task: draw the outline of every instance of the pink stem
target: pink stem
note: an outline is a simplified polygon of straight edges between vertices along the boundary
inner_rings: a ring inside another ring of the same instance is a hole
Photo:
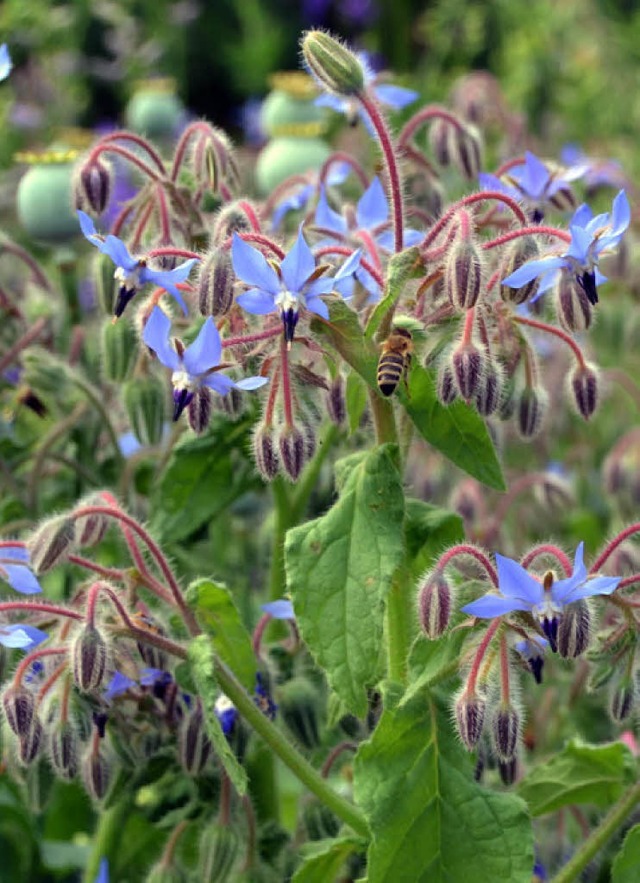
[[[566,554],[557,546],[550,544],[541,544],[528,552],[522,559],[521,564],[527,570],[536,558],[545,555],[550,555],[556,558],[562,567],[567,578],[571,575],[573,568],[572,563]]]
[[[20,686],[24,676],[33,662],[40,658],[48,656],[67,654],[69,648],[65,647],[49,648],[39,649],[32,652],[25,656],[19,664],[14,674],[13,682],[16,686]]]
[[[331,166],[341,163],[348,164],[351,168],[361,184],[364,190],[368,189],[369,183],[369,179],[363,167],[348,153],[341,151],[337,151],[329,156],[322,166],[319,172],[318,179],[318,184],[326,183],[326,179]]]
[[[159,181],[160,177],[153,169],[137,156],[129,150],[118,145],[109,143],[103,146],[98,145],[95,152],[96,158],[102,152],[107,152],[116,153],[141,170],[146,175],[154,181]]]
[[[490,643],[501,624],[501,616],[492,621],[489,627],[485,633],[476,653],[468,679],[465,691],[466,695],[473,695],[475,691],[477,679],[482,661]]]
[[[621,532],[611,541],[606,545],[603,551],[591,567],[590,573],[597,573],[601,568],[616,548],[629,537],[636,533],[640,532],[640,522],[636,522]]]
[[[332,245],[328,245],[317,250],[314,254],[317,259],[329,254],[338,254],[348,256],[353,255],[353,249],[344,246]],[[370,262],[363,258],[361,258],[360,264],[374,279],[379,286],[384,290],[384,280],[382,276]]]
[[[513,321],[517,323],[530,326],[546,333],[554,335],[558,337],[571,348],[576,358],[581,369],[586,369],[586,364],[582,352],[572,337],[565,332],[558,328],[539,321],[521,316],[514,316]]]
[[[249,335],[238,337],[225,339],[220,342],[223,348],[246,344],[272,338],[282,333],[282,329],[280,325],[279,326],[265,330],[265,331]]]
[[[510,700],[510,688],[509,671],[508,650],[506,637],[503,633],[500,643],[500,658],[501,680],[501,701],[506,704],[508,704]]]
[[[544,235],[557,237],[568,244],[571,240],[571,235],[565,231],[558,228],[547,226],[532,226],[519,228],[518,230],[510,231],[494,239],[488,241],[482,244],[482,248],[486,250],[503,245],[517,238],[524,236]]]
[[[423,250],[429,246],[441,231],[455,216],[461,207],[483,201],[498,201],[503,203],[508,206],[523,226],[527,225],[527,218],[516,201],[510,197],[497,191],[483,191],[478,193],[472,194],[453,204],[434,226],[427,233],[420,247]]]
[[[454,558],[464,555],[470,556],[478,562],[486,572],[495,587],[498,587],[498,578],[497,573],[493,565],[487,556],[478,548],[469,544],[461,544],[452,547],[440,557],[436,565],[438,570],[443,571],[446,566],[453,561]]]
[[[285,421],[287,428],[293,426],[294,421],[293,416],[292,395],[289,368],[288,353],[289,345],[283,335],[281,339],[281,369],[282,391]]]
[[[247,242],[254,242],[265,247],[277,257],[281,260],[283,260],[285,256],[285,252],[275,243],[265,235],[257,233],[239,233],[240,238]],[[228,250],[232,244],[232,237],[230,237],[223,243],[222,247]]]
[[[459,132],[464,132],[465,128],[459,119],[445,108],[437,105],[430,105],[420,110],[409,119],[402,129],[398,137],[398,143],[400,147],[404,148],[407,143],[419,129],[423,125],[435,119],[443,119],[451,125],[455,127]]]
[[[252,205],[246,200],[240,200],[237,205],[244,211],[248,218],[254,232],[259,233],[261,232],[261,227],[260,222]]]
[[[189,125],[182,134],[177,145],[171,172],[171,179],[174,183],[177,179],[190,140],[194,134],[200,132],[209,136],[212,134],[210,125],[201,121],[198,121]]]
[[[35,340],[39,337],[46,328],[47,324],[47,319],[41,315],[33,324],[25,334],[14,343],[12,347],[0,358],[0,372],[12,364],[15,358]]]
[[[166,175],[166,170],[161,158],[152,146],[146,140],[135,134],[127,131],[122,130],[105,136],[101,138],[99,144],[95,147],[100,147],[105,144],[118,140],[130,141],[145,150],[145,151],[153,161],[162,175]],[[93,150],[89,155],[89,161],[96,158]]]
[[[146,253],[146,257],[151,258],[166,255],[188,258],[194,258],[201,261],[201,257],[198,253],[185,249],[170,247],[160,247],[151,250]]]
[[[358,748],[358,744],[354,742],[345,741],[334,747],[323,764],[321,770],[321,774],[324,779],[328,777],[335,762],[340,755],[346,751],[356,752]]]
[[[85,618],[81,613],[59,605],[44,602],[32,601],[10,601],[6,602],[0,602],[0,612],[18,610],[31,612],[35,611],[69,618],[77,621],[81,621]]]

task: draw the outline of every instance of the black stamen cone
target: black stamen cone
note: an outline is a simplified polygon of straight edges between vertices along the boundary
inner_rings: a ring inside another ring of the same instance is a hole
[[[553,653],[557,652],[558,621],[556,617],[549,619],[545,617],[542,621],[542,629],[549,642],[550,648]]]
[[[188,406],[193,398],[193,393],[187,389],[176,390],[173,393],[174,406],[173,421],[176,422],[180,417],[185,408]]]
[[[579,284],[584,291],[588,300],[592,305],[596,305],[599,300],[595,280],[595,272],[585,272],[580,276],[576,277]]]
[[[289,343],[293,341],[296,327],[299,316],[298,312],[291,307],[282,313],[282,317],[284,328],[285,340]]]
[[[120,286],[115,304],[114,315],[118,319],[123,313],[128,304],[136,293],[136,288],[128,289],[124,286]]]
[[[542,684],[542,673],[544,662],[544,660],[542,656],[539,657],[531,658],[528,662],[529,667],[537,684]]]

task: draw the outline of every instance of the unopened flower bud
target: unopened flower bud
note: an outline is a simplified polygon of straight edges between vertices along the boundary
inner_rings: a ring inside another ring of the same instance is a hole
[[[42,725],[38,719],[34,718],[32,725],[27,733],[19,737],[19,756],[20,760],[23,764],[28,765],[33,762],[39,754],[43,744],[44,731]]]
[[[454,150],[453,141],[453,128],[449,122],[442,118],[436,118],[433,122],[429,130],[429,142],[433,153],[438,164],[444,167],[449,166],[452,162]]]
[[[100,801],[106,796],[111,782],[112,774],[112,765],[101,742],[98,746],[92,744],[82,760],[80,770],[82,781],[87,792],[93,800]]]
[[[114,323],[108,322],[103,325],[102,332],[102,363],[104,375],[106,379],[115,383],[120,383],[125,380],[134,363],[138,348],[137,336],[133,326],[126,318]]]
[[[24,687],[20,686],[9,686],[5,691],[2,698],[6,720],[13,732],[19,737],[26,736],[32,727],[35,715],[35,704],[34,695]]]
[[[589,644],[591,628],[591,615],[587,601],[583,599],[567,605],[564,609],[558,625],[557,644],[557,653],[564,658],[575,658],[584,653]]]
[[[448,405],[455,401],[458,396],[458,391],[452,368],[449,364],[444,364],[438,375],[437,394],[440,401],[443,405]]]
[[[278,696],[279,710],[283,720],[291,733],[302,746],[310,750],[317,748],[320,742],[319,727],[319,708],[320,698],[315,687],[305,677],[296,677],[282,685]]]
[[[67,722],[62,722],[55,725],[49,735],[49,752],[51,765],[56,773],[67,780],[75,777],[78,767],[78,741],[74,728]]]
[[[536,496],[545,508],[559,512],[563,512],[570,508],[575,502],[571,488],[568,482],[559,475],[552,472],[547,472],[540,483],[536,485],[535,492]]]
[[[86,625],[77,636],[73,645],[72,656],[72,665],[74,681],[80,690],[87,692],[97,689],[103,682],[106,667],[107,655],[107,645],[102,635],[95,626]]]
[[[195,707],[185,718],[180,729],[178,743],[180,763],[189,775],[196,776],[202,771],[210,755],[212,746],[206,732],[204,716],[201,701],[197,700]]]
[[[631,714],[634,708],[635,698],[634,684],[631,678],[624,678],[617,683],[614,687],[611,697],[610,709],[612,718],[617,722],[621,722],[627,719]]]
[[[255,433],[253,443],[254,459],[258,470],[265,481],[270,481],[278,475],[280,465],[278,453],[275,447],[272,427],[265,424],[258,428]]]
[[[483,374],[484,360],[481,352],[472,342],[457,347],[452,356],[451,363],[457,387],[462,397],[467,401],[473,398],[481,383]]]
[[[533,387],[525,387],[518,396],[516,413],[518,429],[523,438],[528,439],[534,437],[541,429],[546,406],[546,400],[541,390]]]
[[[203,316],[221,317],[228,313],[233,303],[233,291],[235,279],[231,258],[229,252],[221,248],[216,248],[207,255],[201,263],[198,282],[198,300],[200,312]]]
[[[497,410],[500,403],[501,395],[501,387],[499,374],[491,364],[487,364],[487,368],[477,389],[474,398],[475,405],[479,414],[485,417],[491,416]]]
[[[146,446],[158,444],[161,440],[163,435],[165,419],[166,399],[165,389],[162,383],[152,375],[140,377],[127,381],[123,388],[123,401],[134,434],[141,445]]]
[[[206,430],[210,424],[212,409],[212,395],[210,391],[207,387],[202,386],[194,391],[193,396],[187,408],[187,414],[189,425],[196,434],[200,434]]]
[[[323,803],[316,798],[311,798],[303,805],[302,814],[303,823],[307,832],[308,840],[315,841],[332,838],[336,837],[340,828],[340,821],[332,811]]]
[[[578,366],[574,371],[570,379],[571,386],[575,402],[578,410],[582,417],[587,420],[593,415],[598,403],[598,380],[596,372],[590,366],[586,365],[583,367]]]
[[[279,443],[280,460],[285,473],[292,481],[296,481],[302,470],[305,460],[305,438],[301,431],[295,426],[284,426],[280,432]]]
[[[576,283],[574,276],[568,273],[561,273],[556,290],[558,318],[562,326],[570,332],[582,332],[588,330],[592,323],[593,309],[582,286]]]
[[[232,876],[237,861],[241,853],[242,845],[238,834],[235,829],[229,826],[216,823],[205,827],[200,842],[198,872],[198,879],[204,881],[216,881],[216,883],[230,883],[237,878]]]
[[[417,599],[419,622],[424,632],[429,639],[434,640],[440,637],[447,629],[450,617],[452,605],[452,592],[450,586],[441,570],[437,569],[423,577],[420,583]]]
[[[330,92],[337,95],[348,97],[362,93],[365,87],[365,74],[362,64],[357,56],[342,43],[325,32],[312,29],[304,34],[301,45],[302,53],[305,65],[318,82]]]
[[[515,758],[520,732],[520,715],[513,706],[500,704],[493,715],[492,720],[492,742],[496,755],[501,762],[507,762]]]
[[[113,262],[109,256],[97,251],[93,258],[92,267],[92,276],[98,301],[103,311],[107,315],[112,316],[114,313],[117,291],[118,289],[114,275]]]
[[[233,202],[224,206],[217,214],[215,220],[212,235],[212,244],[218,247],[222,246],[234,233],[246,233],[251,232],[252,228],[251,222],[246,212],[239,203]]]
[[[517,769],[517,758],[513,757],[511,760],[505,761],[499,761],[498,767],[500,778],[504,785],[509,786],[515,782]]]
[[[470,751],[476,746],[482,733],[486,708],[486,703],[485,699],[476,694],[469,695],[464,691],[455,702],[455,712],[458,731],[461,739],[466,748]]]
[[[75,521],[66,515],[54,517],[43,522],[27,541],[27,547],[32,568],[37,575],[47,572],[57,565],[66,561],[75,548]]]
[[[480,295],[482,283],[483,267],[481,253],[473,239],[457,239],[449,253],[445,265],[444,282],[448,297],[452,305],[459,310],[466,310],[476,305]]]
[[[326,403],[328,415],[332,422],[338,426],[342,426],[346,418],[346,408],[344,386],[343,378],[339,375],[332,380],[326,396]]]
[[[500,278],[506,278],[526,263],[537,258],[539,254],[539,248],[534,236],[524,236],[518,238],[511,244]],[[501,298],[505,301],[516,304],[521,304],[533,297],[538,287],[539,280],[535,278],[519,288],[514,288],[501,284],[499,289]]]
[[[109,518],[102,514],[90,514],[75,519],[75,537],[76,545],[80,548],[92,547],[98,545],[102,540],[109,526]],[[100,493],[90,495],[78,502],[76,509],[82,509],[88,507],[104,507],[105,502]]]
[[[74,177],[74,195],[75,207],[81,209],[88,207],[96,215],[103,214],[108,204],[112,189],[113,171],[111,166],[100,157],[87,160],[76,170]]]
[[[465,125],[462,129],[454,128],[453,151],[453,162],[464,177],[469,181],[476,180],[482,164],[482,139],[478,130],[473,125]]]

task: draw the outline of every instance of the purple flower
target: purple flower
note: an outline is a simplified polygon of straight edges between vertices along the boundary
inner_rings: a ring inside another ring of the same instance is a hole
[[[48,638],[48,634],[33,626],[22,624],[14,624],[10,625],[0,625],[0,644],[11,649],[15,649],[30,650]]]
[[[0,47],[0,81],[6,79],[9,75],[13,66],[7,44],[2,44]]]
[[[298,211],[304,209],[314,193],[316,189],[316,183],[310,183],[301,187],[288,196],[277,205],[272,214],[272,227],[276,231],[285,215],[290,211]],[[349,175],[350,167],[347,163],[338,163],[333,165],[325,179],[326,186],[335,186],[343,183]]]
[[[594,217],[590,208],[584,203],[577,209],[569,225],[571,240],[569,247],[563,255],[537,259],[524,264],[502,281],[504,285],[517,289],[540,276],[539,286],[532,302],[554,285],[561,271],[567,271],[574,275],[577,282],[584,291],[590,303],[594,306],[598,301],[597,285],[606,281],[606,277],[601,274],[598,268],[599,257],[606,250],[617,246],[630,223],[630,206],[625,193],[622,189],[613,200],[612,212],[600,214]]]
[[[153,270],[148,267],[145,259],[132,257],[124,243],[114,235],[102,236],[97,234],[93,220],[83,211],[77,210],[83,235],[96,247],[110,258],[116,266],[114,277],[119,281],[119,291],[114,313],[117,317],[121,316],[130,300],[146,283],[151,283],[165,290],[175,298],[186,315],[188,311],[185,303],[177,287],[178,283],[185,281],[197,259],[192,258],[170,271]]]
[[[0,578],[5,580],[15,590],[23,594],[33,594],[40,593],[42,589],[37,579],[31,570],[29,564],[29,553],[22,543],[0,543]]]
[[[315,258],[304,238],[300,229],[295,243],[276,271],[267,261],[262,253],[245,242],[237,233],[233,235],[232,256],[234,270],[239,279],[252,287],[237,297],[237,303],[249,313],[261,315],[279,310],[283,320],[285,339],[290,343],[293,339],[299,314],[299,301],[303,299],[307,310],[329,320],[329,309],[320,296],[335,290],[341,293],[341,289],[357,269],[361,255],[360,249],[353,253],[336,273],[333,278],[323,275],[317,278]]]
[[[136,686],[136,681],[128,677],[119,671],[116,671],[112,677],[103,695],[104,698],[109,701],[121,695]]]
[[[100,864],[99,872],[95,879],[94,883],[109,883],[109,866],[107,858],[102,858]]]
[[[279,599],[274,601],[261,605],[261,609],[275,619],[286,620],[295,620],[295,615],[291,601],[287,599]]]
[[[565,606],[582,599],[598,595],[609,595],[618,587],[621,577],[595,577],[590,579],[583,561],[584,542],[577,547],[571,577],[556,581],[552,572],[547,572],[541,582],[529,574],[518,562],[496,554],[499,589],[498,593],[489,593],[462,608],[462,612],[481,618],[491,618],[515,611],[529,612],[539,620],[554,652],[559,618]]]
[[[184,409],[191,401],[196,390],[203,385],[222,395],[227,394],[231,389],[256,390],[268,382],[268,378],[255,376],[235,382],[223,374],[217,373],[222,351],[221,341],[215,324],[212,318],[208,317],[195,340],[186,349],[180,348],[180,355],[168,340],[172,322],[161,309],[155,306],[143,331],[143,340],[155,353],[160,362],[173,370],[172,376],[174,407],[174,420],[178,419]]]
[[[549,643],[546,639],[539,635],[534,635],[515,643],[515,649],[527,664],[534,677],[537,684],[541,683],[542,679],[542,670],[544,662],[544,655]]]
[[[214,707],[214,712],[219,722],[225,736],[228,738],[232,735],[238,716],[238,712],[234,704],[225,694],[221,694],[216,701]]]
[[[524,200],[531,208],[534,221],[539,222],[544,217],[544,209],[547,203],[551,202],[560,191],[566,190],[570,182],[579,175],[568,171],[562,174],[551,170],[537,157],[532,153],[526,150],[524,163],[511,169],[508,174],[506,182],[492,174],[480,173],[479,180],[482,188],[486,190],[497,190],[519,201]]]

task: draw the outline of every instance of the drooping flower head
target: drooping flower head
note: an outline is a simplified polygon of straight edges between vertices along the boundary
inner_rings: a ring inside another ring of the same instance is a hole
[[[0,578],[6,581],[15,590],[23,594],[33,594],[40,593],[42,589],[37,579],[30,568],[28,549],[22,544],[9,542],[0,544]]]
[[[514,167],[502,178],[486,173],[480,173],[479,178],[481,187],[486,190],[497,190],[519,201],[525,202],[531,212],[533,222],[538,223],[542,220],[547,205],[552,204],[559,208],[570,208],[575,204],[568,185],[580,175],[576,169],[564,170],[549,167],[531,152],[526,151],[524,163]]]
[[[532,635],[531,637],[516,642],[515,649],[525,662],[533,675],[536,683],[540,684],[542,681],[542,671],[544,663],[544,655],[549,643],[546,639],[539,635]]]
[[[102,253],[107,255],[117,267],[114,276],[118,281],[119,289],[114,312],[116,317],[121,316],[129,302],[144,285],[150,283],[164,289],[175,298],[186,316],[187,307],[176,285],[185,281],[197,259],[191,258],[171,271],[154,270],[149,268],[145,259],[132,257],[124,243],[113,235],[103,236],[97,233],[92,219],[83,211],[77,210],[83,235]]]
[[[361,250],[354,252],[332,277],[327,275],[328,266],[316,267],[315,258],[300,229],[295,244],[276,268],[256,249],[247,243],[236,233],[233,238],[232,255],[234,270],[239,279],[252,287],[236,298],[237,303],[249,313],[263,315],[279,310],[282,317],[285,339],[290,343],[293,339],[299,316],[299,304],[302,299],[306,310],[329,320],[329,309],[320,296],[334,290],[342,293],[341,289],[357,269],[360,261]]]
[[[221,341],[212,317],[207,318],[195,340],[185,348],[179,341],[176,347],[171,344],[170,339],[171,321],[161,309],[155,306],[145,326],[142,339],[155,353],[160,362],[173,370],[172,376],[174,408],[174,420],[178,419],[185,407],[189,405],[196,390],[203,386],[213,390],[221,395],[226,395],[231,389],[256,390],[268,382],[268,378],[256,376],[236,381],[219,372],[224,366],[219,365],[222,351]]]
[[[9,625],[0,625],[0,644],[9,649],[15,649],[30,650],[48,638],[48,634],[36,627],[24,624],[13,624]]]
[[[631,216],[629,202],[623,189],[614,198],[611,213],[603,213],[594,217],[592,211],[586,204],[582,204],[575,212],[569,226],[571,241],[566,252],[559,256],[552,255],[525,263],[505,279],[502,284],[518,289],[539,276],[540,280],[537,292],[531,300],[534,301],[555,284],[561,272],[568,272],[574,276],[576,281],[592,305],[598,302],[597,285],[606,282],[606,277],[598,270],[598,262],[602,253],[617,246],[629,224]]]
[[[295,620],[295,615],[291,601],[284,598],[262,604],[261,609],[275,619],[286,620]]]
[[[541,581],[530,574],[518,562],[496,554],[499,589],[498,593],[489,593],[462,608],[462,612],[481,618],[491,618],[515,611],[529,612],[539,620],[552,650],[556,651],[559,620],[565,607],[579,600],[598,595],[610,595],[618,586],[621,577],[594,577],[590,579],[583,561],[584,542],[577,547],[571,577],[557,580],[552,572],[547,572]]]

